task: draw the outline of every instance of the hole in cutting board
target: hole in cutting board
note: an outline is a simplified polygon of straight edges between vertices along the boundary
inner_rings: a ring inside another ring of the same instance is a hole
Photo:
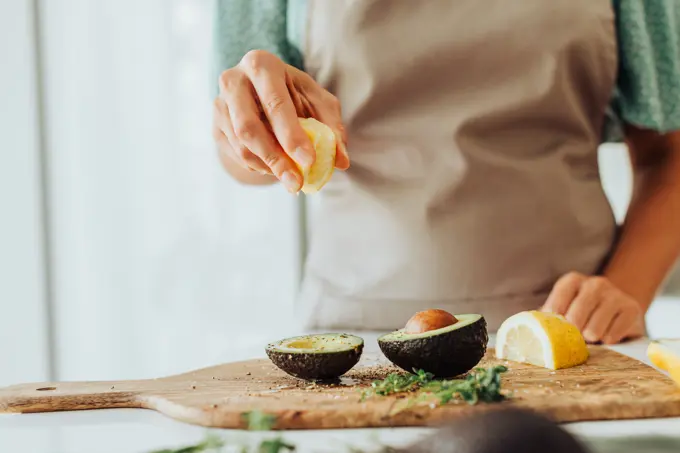
[[[56,387],[44,387],[36,389],[36,391],[51,391],[56,390]]]

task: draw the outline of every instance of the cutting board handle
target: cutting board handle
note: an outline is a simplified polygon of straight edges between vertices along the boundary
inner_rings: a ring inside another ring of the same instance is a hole
[[[0,388],[0,413],[27,413],[80,410],[112,408],[138,408],[143,407],[142,400],[138,397],[144,393],[145,381],[101,381],[99,382],[69,382],[47,383],[24,384]]]

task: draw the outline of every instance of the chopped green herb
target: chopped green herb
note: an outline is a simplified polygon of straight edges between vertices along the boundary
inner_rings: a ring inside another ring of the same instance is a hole
[[[187,446],[176,449],[170,449],[158,450],[150,453],[206,453],[211,451],[215,452],[219,452],[221,448],[225,445],[223,441],[218,437],[208,435],[205,440],[195,445],[191,446]]]
[[[295,446],[291,444],[286,442],[282,438],[278,437],[276,438],[262,441],[259,446],[257,452],[260,453],[271,453],[292,452],[296,450]]]
[[[421,389],[421,396],[426,397],[430,395],[440,404],[446,404],[456,397],[458,397],[469,404],[474,405],[481,401],[487,403],[502,401],[505,397],[501,392],[501,374],[507,371],[506,366],[498,366],[485,369],[483,368],[477,368],[463,379],[451,380],[434,380],[424,385]]]
[[[422,370],[418,370],[413,374],[405,374],[393,373],[389,375],[382,381],[375,381],[371,384],[371,388],[364,391],[362,396],[362,400],[374,395],[385,396],[393,394],[408,392],[414,391],[433,380],[433,375]]]
[[[247,425],[247,429],[251,431],[268,431],[272,429],[276,421],[276,417],[273,415],[264,413],[260,411],[253,411],[242,414],[242,418],[243,418]]]
[[[479,402],[498,402],[505,398],[501,391],[501,373],[508,371],[505,366],[485,368],[477,368],[463,379],[445,380],[434,379],[433,375],[418,369],[414,374],[403,374],[393,373],[383,380],[373,382],[370,388],[363,392],[362,400],[374,395],[383,396],[408,392],[418,392],[417,396],[412,402],[416,403],[434,400],[437,405],[447,404],[452,400],[458,398],[470,404],[475,404]]]

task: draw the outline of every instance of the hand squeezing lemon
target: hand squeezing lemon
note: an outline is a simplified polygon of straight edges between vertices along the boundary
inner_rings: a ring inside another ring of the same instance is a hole
[[[299,118],[300,124],[312,143],[316,153],[316,159],[313,165],[307,169],[297,164],[303,178],[303,184],[301,191],[307,194],[316,193],[329,181],[334,171],[336,155],[336,136],[332,129],[326,125],[313,118]]]

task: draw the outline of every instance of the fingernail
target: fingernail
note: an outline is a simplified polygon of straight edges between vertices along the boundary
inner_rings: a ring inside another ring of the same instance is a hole
[[[285,172],[282,176],[281,181],[285,188],[291,193],[297,193],[300,188],[300,184],[295,174],[291,172]]]
[[[339,151],[349,160],[349,157],[347,151],[346,146],[343,140],[342,135],[338,130],[334,130],[335,139],[338,146]]]
[[[339,149],[340,151],[347,160],[349,163],[349,156],[345,145],[344,142],[340,141],[339,144]]]
[[[292,158],[300,165],[305,168],[309,168],[314,162],[314,156],[310,155],[309,151],[308,151],[301,147],[297,147]]]

